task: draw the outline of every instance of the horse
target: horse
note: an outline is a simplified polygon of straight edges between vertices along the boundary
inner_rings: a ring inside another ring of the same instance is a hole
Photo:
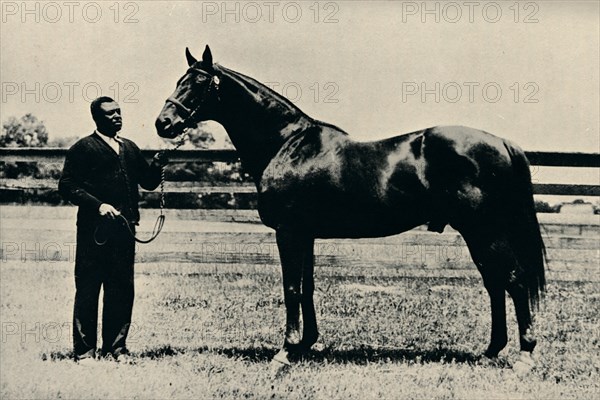
[[[461,234],[480,273],[491,303],[491,339],[483,356],[494,360],[507,344],[505,291],[514,303],[518,325],[521,360],[531,367],[536,340],[531,333],[533,312],[537,310],[545,289],[545,249],[535,211],[529,163],[524,153],[516,144],[481,130],[459,126],[436,126],[378,141],[358,142],[338,127],[309,117],[290,101],[254,79],[213,62],[211,50],[207,45],[200,61],[194,58],[187,47],[185,52],[189,68],[178,81],[175,91],[167,99],[155,122],[158,136],[173,139],[201,121],[214,120],[224,127],[237,151],[243,166],[255,183],[258,195],[258,210],[262,223],[275,230],[282,269],[286,321],[283,346],[271,361],[289,365],[289,357],[309,350],[319,337],[314,304],[314,239],[381,237],[398,234],[424,224],[432,231],[441,233],[448,224]],[[302,314],[302,335],[300,324],[300,307]]]

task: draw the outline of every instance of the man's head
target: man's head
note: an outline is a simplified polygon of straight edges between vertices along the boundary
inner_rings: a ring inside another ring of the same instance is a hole
[[[98,131],[109,136],[113,136],[121,130],[122,124],[121,111],[118,103],[111,98],[106,96],[102,96],[92,101],[90,107],[92,116],[96,124]]]

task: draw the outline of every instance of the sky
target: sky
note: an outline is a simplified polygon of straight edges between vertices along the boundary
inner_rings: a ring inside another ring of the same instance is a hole
[[[85,136],[95,128],[89,113],[89,101],[101,93],[118,99],[124,114],[123,134],[143,147],[165,147],[156,134],[153,122],[187,66],[184,54],[186,45],[198,58],[208,43],[216,62],[257,79],[286,96],[310,116],[337,125],[358,140],[375,140],[436,125],[464,125],[482,129],[517,142],[524,150],[598,152],[600,147],[599,1],[474,2],[352,1],[266,1],[244,2],[200,1],[110,1],[38,2],[2,1],[0,72],[2,87],[0,120],[30,112],[45,122],[51,137]],[[598,182],[598,170],[558,175],[564,179]]]

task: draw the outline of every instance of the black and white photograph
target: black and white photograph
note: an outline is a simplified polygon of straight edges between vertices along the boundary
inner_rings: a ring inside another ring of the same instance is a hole
[[[1,1],[0,37],[0,398],[12,399],[596,399],[600,394],[600,6],[599,0],[397,1],[209,1],[191,0]]]

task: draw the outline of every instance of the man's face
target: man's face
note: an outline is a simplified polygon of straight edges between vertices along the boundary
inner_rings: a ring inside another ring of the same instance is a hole
[[[96,123],[99,129],[102,133],[111,134],[115,134],[121,130],[122,124],[121,111],[118,103],[114,102],[107,102],[100,104],[100,111],[97,117]]]

